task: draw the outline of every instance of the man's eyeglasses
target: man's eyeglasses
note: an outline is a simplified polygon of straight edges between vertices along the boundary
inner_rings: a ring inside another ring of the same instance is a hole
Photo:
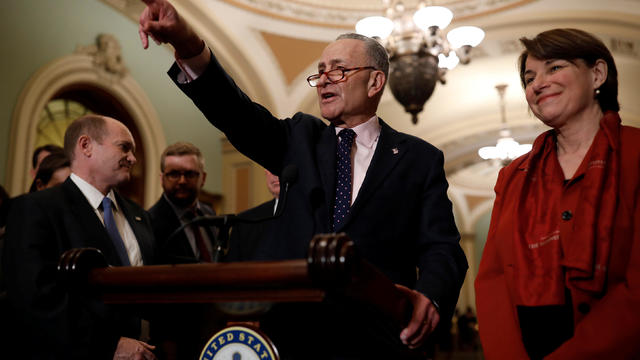
[[[346,68],[337,68],[326,72],[322,72],[322,71],[317,74],[312,75],[307,78],[307,81],[311,87],[317,87],[319,84],[319,80],[323,74],[326,75],[327,79],[330,83],[336,83],[342,81],[345,77],[345,73],[351,71],[358,71],[364,69],[371,69],[376,70],[376,68],[372,66],[366,66],[362,67],[357,67],[345,69]]]
[[[175,181],[179,180],[182,176],[184,176],[186,180],[193,180],[197,178],[200,174],[200,172],[196,171],[189,170],[185,171],[179,171],[175,170],[168,172],[164,173],[164,176],[170,180]]]

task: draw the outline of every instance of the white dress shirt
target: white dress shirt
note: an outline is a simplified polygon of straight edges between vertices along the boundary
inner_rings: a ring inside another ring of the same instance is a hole
[[[362,184],[376,148],[381,130],[378,118],[375,114],[372,118],[365,122],[352,128],[356,135],[354,143],[351,150],[352,172],[352,192],[351,203],[352,205],[355,201]],[[336,135],[345,128],[335,127]],[[342,140],[338,136],[338,141]]]
[[[139,266],[143,265],[140,249],[134,233],[126,218],[122,212],[118,203],[115,197],[112,189],[107,195],[112,201],[114,205],[113,208],[114,218],[117,227],[125,246],[130,262],[132,266]],[[83,194],[104,226],[103,212],[101,208],[102,201],[105,196],[93,186],[74,173],[71,173],[70,177]]]

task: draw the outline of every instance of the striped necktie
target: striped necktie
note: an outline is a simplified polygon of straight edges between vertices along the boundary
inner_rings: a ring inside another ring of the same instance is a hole
[[[199,253],[199,260],[202,262],[212,262],[212,258],[206,245],[205,240],[201,232],[201,228],[198,226],[193,226],[192,229],[195,239],[195,243]],[[190,221],[199,216],[203,215],[199,209],[191,209],[186,211],[184,217],[189,221]]]

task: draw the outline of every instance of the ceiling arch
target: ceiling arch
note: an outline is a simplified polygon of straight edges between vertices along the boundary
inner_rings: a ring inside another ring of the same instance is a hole
[[[361,0],[325,0],[321,1],[313,0],[221,0],[239,8],[265,16],[277,18],[282,20],[315,26],[336,27],[351,29],[357,20],[365,16],[378,15],[384,14],[385,7],[383,1]],[[481,0],[434,0],[431,4],[449,7],[456,15],[458,20],[466,20],[495,13],[521,6],[536,0],[503,0],[490,2]],[[420,0],[404,0],[403,3],[406,8],[411,9],[417,8]]]

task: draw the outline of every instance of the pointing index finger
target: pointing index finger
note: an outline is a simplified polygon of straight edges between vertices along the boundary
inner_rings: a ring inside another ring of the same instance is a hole
[[[143,49],[147,49],[149,45],[148,35],[146,34],[142,28],[141,24],[139,27],[139,37],[140,37],[143,48]]]

